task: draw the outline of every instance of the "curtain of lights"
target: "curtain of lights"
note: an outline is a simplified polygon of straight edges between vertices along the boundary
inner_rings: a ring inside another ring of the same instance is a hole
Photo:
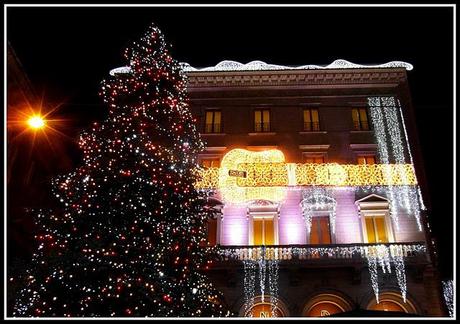
[[[368,100],[371,121],[378,147],[378,151],[381,164],[388,164],[393,163],[400,164],[405,164],[408,155],[412,163],[412,156],[410,150],[402,112],[394,97],[370,97]],[[414,215],[417,222],[418,228],[421,232],[422,229],[420,221],[420,206],[419,201],[421,198],[418,186],[413,187],[405,185],[394,186],[390,184],[384,189],[390,201],[390,215],[395,225],[397,230],[399,230],[398,215],[399,209],[404,209],[409,214]],[[404,133],[404,139],[401,133],[402,129]],[[401,118],[401,121],[398,117],[398,111]],[[386,176],[390,177],[389,171]]]

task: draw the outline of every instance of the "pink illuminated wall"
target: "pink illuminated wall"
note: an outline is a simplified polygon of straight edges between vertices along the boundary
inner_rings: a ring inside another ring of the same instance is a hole
[[[337,203],[336,214],[335,244],[359,243],[363,243],[361,225],[354,191],[350,190],[336,190],[334,194]],[[280,207],[280,217],[278,221],[278,239],[280,245],[303,244],[307,244],[306,235],[306,229],[300,206],[301,196],[301,190],[288,190],[286,198]],[[249,222],[247,218],[247,209],[245,205],[226,205],[223,209],[223,220],[221,224],[221,245],[248,245],[249,241]],[[411,215],[399,214],[399,223],[400,227],[399,231],[394,230],[394,237],[396,242],[424,241],[424,234],[418,230],[415,220]]]

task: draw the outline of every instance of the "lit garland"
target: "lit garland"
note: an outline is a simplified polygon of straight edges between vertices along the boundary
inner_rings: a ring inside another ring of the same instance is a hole
[[[18,294],[12,316],[53,317],[57,316],[72,317],[105,317],[228,316],[221,302],[222,298],[204,274],[212,262],[212,256],[201,246],[206,240],[205,228],[209,212],[205,209],[206,195],[195,190],[198,154],[204,147],[187,103],[185,75],[178,62],[171,57],[162,33],[152,25],[139,41],[132,44],[125,52],[125,59],[130,65],[129,73],[115,74],[102,82],[100,94],[109,109],[107,119],[81,135],[79,144],[83,152],[83,165],[71,173],[54,179],[53,194],[62,204],[62,212],[38,213],[37,222],[39,230],[36,236],[38,248],[34,255],[25,286]]]
[[[454,317],[455,310],[454,309],[455,304],[454,303],[454,287],[453,280],[442,281],[443,293],[444,298],[449,314],[450,317]]]

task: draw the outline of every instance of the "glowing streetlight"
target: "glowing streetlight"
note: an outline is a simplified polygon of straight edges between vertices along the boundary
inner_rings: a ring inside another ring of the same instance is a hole
[[[44,127],[45,125],[45,121],[41,116],[37,115],[30,117],[27,122],[30,127],[37,130]]]

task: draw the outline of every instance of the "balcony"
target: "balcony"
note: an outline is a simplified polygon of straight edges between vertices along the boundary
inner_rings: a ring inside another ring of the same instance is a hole
[[[365,243],[343,244],[311,245],[288,245],[266,246],[217,246],[217,253],[223,262],[231,261],[268,260],[273,260],[297,262],[311,261],[317,263],[325,260],[330,261],[336,261],[340,263],[347,262],[361,262],[370,257],[383,258],[387,257],[390,258],[399,257],[416,262],[427,262],[427,256],[425,242],[405,242],[403,243],[393,243],[371,244]]]

